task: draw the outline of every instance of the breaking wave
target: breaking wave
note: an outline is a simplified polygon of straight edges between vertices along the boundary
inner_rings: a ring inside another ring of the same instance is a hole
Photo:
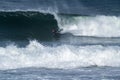
[[[51,46],[47,46],[43,45],[36,41],[30,41],[29,45],[23,48],[20,48],[15,45],[9,45],[5,47],[0,47],[0,69],[10,69],[21,68],[30,67],[34,67],[43,68],[41,67],[50,68],[56,68],[67,69],[83,67],[96,66],[107,66],[116,67],[120,67],[120,47],[118,46],[105,46],[97,45],[89,46],[91,45],[83,46],[77,46],[69,45]]]
[[[30,38],[35,39],[46,40],[50,40],[54,38],[52,31],[54,29],[58,30],[59,29],[57,28],[62,29],[64,30],[60,32],[63,34],[66,33],[70,33],[75,36],[86,36],[103,37],[120,37],[120,17],[118,16],[104,16],[100,15],[96,16],[91,16],[66,14],[60,14],[48,12],[25,11],[16,11],[6,12],[2,11],[4,12],[0,12],[0,35],[1,39],[7,38],[10,39],[28,39]]]
[[[76,36],[89,36],[104,37],[120,37],[120,17],[118,16],[105,16],[100,15],[96,16],[56,16],[56,18],[58,22],[59,27],[63,29],[63,32],[61,33],[71,33]]]

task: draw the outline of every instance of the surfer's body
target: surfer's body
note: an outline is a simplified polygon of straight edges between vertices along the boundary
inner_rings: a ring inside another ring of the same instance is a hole
[[[58,30],[54,29],[52,31],[53,35],[55,38],[59,38],[60,36],[60,32],[63,30],[61,29]]]

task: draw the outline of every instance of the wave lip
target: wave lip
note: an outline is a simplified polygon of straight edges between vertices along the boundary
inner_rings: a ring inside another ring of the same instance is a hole
[[[116,67],[120,67],[120,47],[118,46],[102,46],[98,45],[90,46],[91,45],[85,46],[74,46],[70,45],[52,46],[45,46],[36,41],[31,41],[29,45],[28,45],[24,48],[20,48],[14,45],[9,45],[3,48],[4,47],[0,47],[0,68],[1,70],[6,69],[13,69],[20,68],[31,67],[35,67],[42,68],[40,67],[51,68],[58,68],[67,69],[83,67],[96,66],[107,66]]]

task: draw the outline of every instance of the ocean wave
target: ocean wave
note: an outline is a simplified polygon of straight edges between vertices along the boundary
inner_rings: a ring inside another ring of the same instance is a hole
[[[94,16],[78,15],[72,14],[60,14],[48,12],[24,11],[14,11],[6,12],[2,11],[4,12],[0,12],[0,35],[1,39],[7,38],[10,39],[35,39],[46,40],[50,40],[54,38],[52,31],[53,29],[57,30],[59,29],[63,29],[61,32],[61,34],[64,34],[69,33],[75,36],[86,36],[103,37],[120,37],[120,17],[118,16],[106,16],[102,15]]]
[[[25,47],[20,48],[14,45],[9,45],[5,47],[0,47],[0,68],[1,70],[6,69],[14,69],[19,68],[32,67],[43,68],[41,67],[48,68],[54,68],[67,69],[83,67],[96,66],[100,67],[101,66],[107,66],[116,67],[120,67],[120,47],[118,46],[105,46],[97,45],[91,46],[89,45],[85,46],[81,46],[65,45],[65,44],[58,46],[47,46],[43,45],[36,41],[30,41],[29,45],[28,45]]]
[[[62,34],[63,33],[71,33],[76,36],[89,36],[104,37],[120,37],[120,17],[118,16],[109,16],[99,15],[97,16],[56,16],[56,20],[57,18],[59,28],[62,28],[63,30]]]

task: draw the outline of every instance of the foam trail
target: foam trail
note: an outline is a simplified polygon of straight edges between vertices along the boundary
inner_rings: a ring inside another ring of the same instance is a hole
[[[59,68],[66,69],[82,67],[86,67],[95,65],[98,66],[109,66],[120,67],[120,47],[116,46],[110,46],[106,47],[98,45],[90,46],[82,46],[64,45],[52,47],[48,46],[44,46],[38,42],[36,41],[31,41],[29,45],[24,48],[18,48],[17,46],[13,45],[9,45],[4,48],[5,47],[0,47],[0,68],[1,70],[6,69],[25,68],[23,67],[37,67],[54,68]]]
[[[58,22],[58,26],[64,30],[62,33],[71,33],[76,36],[90,36],[105,37],[120,37],[120,17],[112,16],[63,16],[55,15],[55,17]]]

